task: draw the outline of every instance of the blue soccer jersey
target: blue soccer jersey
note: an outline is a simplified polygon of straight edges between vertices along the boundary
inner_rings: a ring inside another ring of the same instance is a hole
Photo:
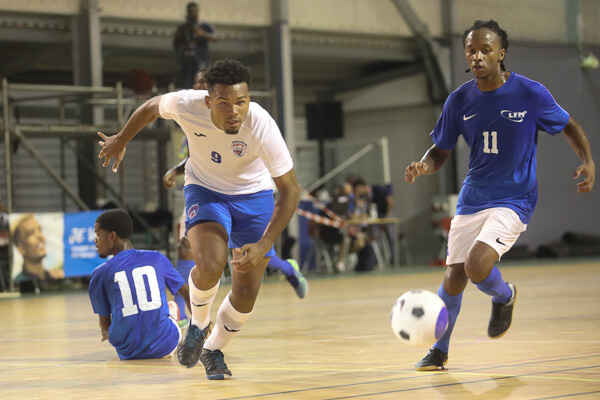
[[[437,147],[448,150],[455,147],[459,134],[463,136],[470,149],[469,169],[458,198],[456,214],[470,214],[493,207],[508,207],[516,212],[523,223],[527,224],[532,216],[537,200],[536,157],[537,131],[542,130],[552,134],[560,133],[569,121],[569,114],[558,105],[550,93],[542,84],[512,72],[505,84],[496,90],[484,92],[479,89],[475,80],[467,82],[450,94],[431,136]]]
[[[89,286],[89,295],[94,312],[102,316],[110,316],[109,341],[115,347],[120,359],[160,358],[168,354],[176,347],[179,337],[179,331],[175,324],[170,320],[165,288],[176,294],[185,282],[167,258],[158,252],[131,249],[120,252],[110,260],[96,268],[92,273]]]

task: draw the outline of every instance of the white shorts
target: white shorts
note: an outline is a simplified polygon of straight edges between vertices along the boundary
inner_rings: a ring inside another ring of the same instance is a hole
[[[448,242],[448,248],[446,262],[447,265],[464,263],[470,250],[476,241],[480,241],[492,247],[498,254],[499,259],[512,247],[517,240],[520,234],[526,230],[527,225],[522,223],[517,213],[511,209],[503,207],[486,209],[470,215],[457,215],[453,217],[449,233]]]

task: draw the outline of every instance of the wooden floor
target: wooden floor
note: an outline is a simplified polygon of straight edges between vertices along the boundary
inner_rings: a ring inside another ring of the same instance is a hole
[[[312,280],[307,300],[298,300],[285,281],[267,282],[264,286],[254,314],[241,333],[225,350],[226,360],[235,377],[228,381],[206,381],[202,365],[187,370],[170,359],[120,362],[111,346],[100,342],[97,324],[85,292],[0,300],[0,399],[215,399],[558,399],[563,398],[600,399],[600,265],[600,261],[502,267],[504,277],[518,285],[519,296],[512,328],[501,340],[489,340],[486,335],[491,300],[470,285],[465,294],[462,310],[453,338],[447,372],[415,372],[412,365],[424,355],[426,349],[404,346],[394,337],[389,326],[389,312],[396,297],[410,288],[436,289],[443,273],[436,271],[336,277]]]

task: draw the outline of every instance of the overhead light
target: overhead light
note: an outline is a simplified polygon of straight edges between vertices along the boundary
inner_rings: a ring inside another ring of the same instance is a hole
[[[600,63],[599,59],[592,53],[590,53],[586,56],[584,56],[581,60],[581,68],[588,69],[596,69],[599,67]]]

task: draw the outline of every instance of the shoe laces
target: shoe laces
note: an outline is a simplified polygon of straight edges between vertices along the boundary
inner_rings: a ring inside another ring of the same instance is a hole
[[[203,330],[202,330],[195,325],[191,325],[190,324],[188,337],[196,344],[200,342],[204,339],[204,334]],[[188,342],[187,339],[186,342]]]
[[[440,350],[436,348],[431,348],[425,358],[429,360],[436,360],[438,359],[443,360],[444,356],[444,353]]]
[[[213,351],[208,351],[205,357],[203,357],[207,365],[207,370],[211,371],[215,370],[222,371],[227,369],[224,359],[224,354],[219,350],[215,350]]]

